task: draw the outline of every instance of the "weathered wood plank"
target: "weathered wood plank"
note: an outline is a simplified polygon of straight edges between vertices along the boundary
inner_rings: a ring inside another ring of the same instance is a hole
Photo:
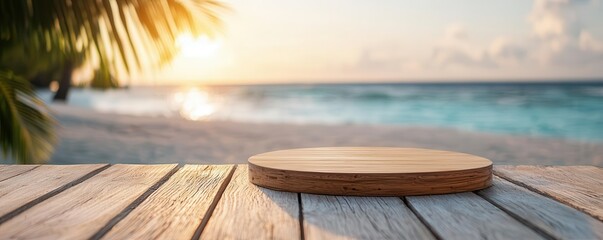
[[[0,182],[0,216],[3,216],[26,204],[67,184],[78,179],[91,172],[104,166],[103,164],[95,164],[93,165],[43,165],[22,174],[5,180]]]
[[[575,209],[511,183],[498,177],[493,177],[494,185],[487,189],[479,191],[478,194],[493,203],[498,207],[532,225],[552,236],[558,239],[603,239],[603,222]]]
[[[247,165],[238,165],[230,184],[227,187],[201,235],[201,239],[297,239],[300,235],[299,210],[298,198],[296,193],[280,192],[258,187],[250,183],[248,179],[248,169]]]
[[[0,165],[0,181],[2,181],[15,176],[31,170],[39,166],[40,165]]]
[[[603,169],[591,166],[557,166],[553,167],[543,166],[497,166],[494,171],[498,176],[536,192],[546,195],[580,210],[598,219],[603,221]]]
[[[407,197],[408,203],[414,210],[430,227],[440,238],[447,239],[482,239],[486,238],[491,239],[543,239],[540,235],[516,220],[484,199],[473,193],[464,193],[441,195]]]
[[[18,239],[37,239],[41,238],[52,239],[79,239],[88,238],[105,225],[110,220],[124,210],[128,205],[174,169],[175,165],[120,165],[112,166],[91,178],[52,197],[43,202],[36,205],[6,222],[0,225],[0,230],[3,238]]]
[[[110,239],[191,239],[204,217],[219,192],[220,187],[224,184],[233,166],[229,165],[186,165],[173,175],[166,182],[135,209],[111,229],[103,238]]]
[[[420,221],[404,203],[400,198],[394,197],[365,197],[333,196],[306,194],[301,194],[303,214],[304,235],[306,239],[433,239],[434,237],[427,228]]]

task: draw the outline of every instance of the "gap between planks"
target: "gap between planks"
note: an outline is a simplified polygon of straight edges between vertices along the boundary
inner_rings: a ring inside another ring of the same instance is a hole
[[[593,217],[603,222],[603,215],[595,210],[593,210],[593,206],[590,206],[590,203],[586,203],[574,200],[557,191],[536,186],[533,186],[533,183],[529,183],[529,179],[525,182],[515,178],[528,177],[521,174],[514,176],[510,176],[503,172],[499,172],[503,167],[502,171],[507,167],[514,167],[513,171],[518,172],[517,168],[524,167],[536,167],[536,170],[540,170],[537,168],[542,168],[553,167],[551,166],[525,166],[521,165],[517,166],[508,166],[504,165],[493,171],[494,175],[514,184],[527,189],[538,194],[551,199],[564,205],[568,206]],[[577,195],[581,191],[575,188],[583,185],[596,184],[598,183],[591,183],[579,182],[578,186],[573,183],[568,183],[573,186],[572,194]],[[556,166],[559,171],[568,169],[566,168],[587,167],[593,167],[599,170],[603,170],[602,168],[591,166],[566,166],[568,167]],[[552,176],[551,179],[544,179],[544,181],[553,182],[562,186],[565,184],[562,180],[556,179],[556,176]],[[542,173],[532,173],[532,175],[544,177]],[[575,173],[571,172],[572,177],[578,177]],[[601,182],[597,179],[590,179],[596,182]]]
[[[231,181],[224,191],[221,198],[208,221],[200,238],[203,239],[299,239],[300,235],[299,226],[299,209],[297,193],[285,192],[276,191],[259,187],[253,184],[249,181],[248,168],[246,164],[242,164],[237,166]]]
[[[305,240],[304,225],[303,209],[303,205],[302,200],[301,193],[297,193],[298,203],[298,207],[299,211],[298,212],[298,216],[300,232],[300,238],[301,240]]]
[[[412,205],[408,203],[408,201],[406,197],[400,197],[406,207],[410,208],[409,209],[417,218],[430,232],[434,237],[435,239],[439,240],[443,239],[433,228],[430,223],[419,214],[418,213],[417,209],[415,209]]]
[[[23,174],[31,171],[41,166],[39,165],[17,165],[17,166],[24,167],[30,167],[24,170],[17,170],[17,173],[12,173],[9,171],[8,170],[10,176],[2,178],[1,176],[0,178],[0,182],[7,180],[12,178]],[[15,166],[11,165],[2,165],[0,168],[5,167],[7,167],[14,168]],[[3,175],[7,173],[6,172],[2,172]]]
[[[602,222],[586,213],[554,199],[531,190],[523,186],[496,176],[493,180],[493,187],[474,192],[475,193],[516,219],[540,234],[552,239],[569,239],[573,238],[582,239],[597,239],[603,237],[603,222]],[[515,196],[515,198],[509,196]]]
[[[136,199],[122,211],[113,218],[102,228],[93,235],[90,239],[100,239],[120,221],[124,218],[139,205],[149,196],[168,180],[172,176],[179,170],[180,166],[177,165],[147,190],[141,195]]]
[[[211,203],[202,220],[191,239],[196,240],[200,239],[201,235],[213,213],[224,192],[226,188],[230,183],[237,167],[237,165],[233,165],[228,175],[218,190]]]
[[[537,233],[514,218],[474,193],[472,192],[441,195],[412,196],[407,198],[410,206],[414,207],[416,213],[424,218],[433,231],[437,232],[440,238],[451,239],[474,239],[478,238],[499,239],[508,239],[512,238],[525,239],[547,239],[547,237]]]
[[[88,173],[74,180],[51,191],[28,202],[18,208],[7,213],[0,217],[0,224],[1,224],[13,218],[23,212],[44,201],[68,189],[81,183],[103,171],[110,167],[112,165],[107,164]],[[31,171],[41,166],[37,166],[33,168],[6,179],[5,180],[12,178]]]
[[[509,211],[503,207],[491,201],[480,194],[478,194],[479,190],[472,192],[488,202],[492,205],[508,215],[519,222],[523,224],[534,231],[538,234],[545,238],[550,239],[554,239],[550,235],[536,226],[530,222],[526,221],[515,214]],[[417,209],[413,205],[408,203],[407,197],[401,197],[404,203],[412,212],[419,220],[432,234],[436,239],[445,239],[437,233],[432,225],[420,214],[419,214]],[[495,187],[494,185],[490,187]]]
[[[398,197],[369,197],[347,196],[329,196],[301,193],[302,198],[304,218],[304,234],[307,239],[435,239],[429,230],[404,203],[402,199]]]
[[[534,188],[528,185],[507,177],[499,174],[499,173],[493,171],[493,175],[502,179],[517,186],[524,188],[541,196],[551,199],[555,201],[573,208],[582,212],[582,210],[564,202],[562,202],[555,198],[544,192]]]
[[[532,230],[543,237],[547,239],[555,239],[555,238],[539,227],[533,223],[529,221],[524,219],[518,215],[499,204],[488,198],[484,197],[484,195],[479,193],[480,190],[476,191],[473,191],[474,194],[480,197],[491,204],[492,205],[508,215],[514,219]],[[516,184],[511,182],[511,183],[520,187],[523,187]],[[490,187],[495,187],[494,183],[493,181],[493,185]],[[528,189],[528,191],[532,192],[534,191],[532,191]]]

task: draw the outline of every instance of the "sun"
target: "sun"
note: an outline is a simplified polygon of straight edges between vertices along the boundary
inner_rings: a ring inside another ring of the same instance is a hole
[[[169,64],[157,74],[151,76],[157,79],[169,79],[170,83],[179,82],[188,84],[195,83],[201,83],[207,81],[207,79],[215,79],[233,66],[234,58],[232,47],[229,43],[228,39],[222,36],[212,37],[203,36],[195,37],[188,33],[184,33],[176,38],[174,47],[179,51]]]
[[[189,58],[206,59],[214,57],[218,52],[222,45],[221,41],[218,39],[211,39],[205,36],[198,37],[196,38],[189,34],[184,34],[179,36],[176,40],[177,47],[180,49],[180,54],[184,57]]]

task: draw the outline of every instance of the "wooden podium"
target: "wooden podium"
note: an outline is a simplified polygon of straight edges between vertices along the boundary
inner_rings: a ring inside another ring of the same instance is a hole
[[[491,186],[492,174],[492,162],[488,159],[464,153],[438,150],[411,148],[365,147],[326,147],[324,148],[308,148],[284,150],[269,152],[253,156],[248,160],[249,166],[249,180],[256,185],[276,190],[331,195],[380,196],[400,196],[453,193],[478,190]]]

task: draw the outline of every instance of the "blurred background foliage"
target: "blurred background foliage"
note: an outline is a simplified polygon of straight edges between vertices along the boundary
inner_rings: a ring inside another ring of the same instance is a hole
[[[39,87],[48,87],[54,80],[59,84],[54,97],[54,101],[66,101],[70,87],[74,84],[72,76],[75,70],[82,67],[91,67],[95,75],[87,81],[77,85],[103,89],[120,87],[119,77],[130,75],[135,72],[156,69],[170,62],[177,53],[176,40],[179,35],[185,33],[195,37],[215,34],[220,25],[219,12],[226,8],[220,2],[212,0],[11,0],[0,0],[0,143],[4,157],[12,159],[18,163],[42,163],[50,157],[56,137],[54,131],[55,124],[47,109],[32,89],[32,85]]]

